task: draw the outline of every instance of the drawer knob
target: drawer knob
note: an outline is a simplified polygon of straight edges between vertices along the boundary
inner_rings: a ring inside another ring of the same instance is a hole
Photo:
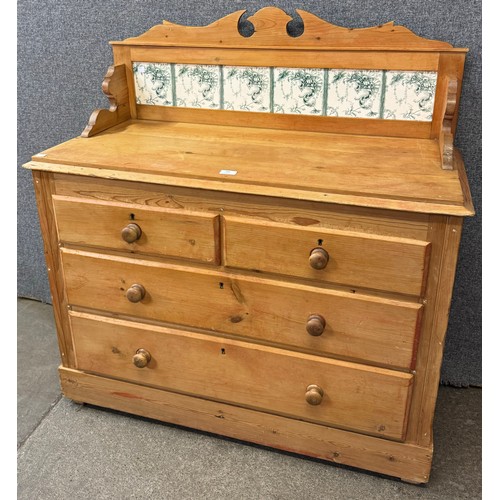
[[[127,290],[126,295],[127,298],[130,302],[137,303],[144,299],[146,292],[145,288],[142,285],[138,284],[134,284]]]
[[[141,348],[137,350],[135,355],[133,357],[133,363],[136,367],[141,368],[143,368],[147,366],[151,360],[151,354],[146,350]]]
[[[312,336],[319,336],[323,333],[326,326],[326,321],[321,315],[317,314],[313,314],[309,316],[307,321],[306,328],[307,332]]]
[[[134,223],[130,223],[122,229],[121,234],[123,240],[128,243],[132,243],[136,241],[141,237],[142,233],[140,226]]]
[[[322,402],[324,391],[317,385],[312,384],[314,385],[309,385],[306,390],[305,398],[307,403],[311,405],[318,405]]]
[[[324,269],[327,265],[329,260],[329,255],[327,251],[322,248],[316,248],[311,251],[310,255],[309,260],[310,265],[313,269],[320,270]]]

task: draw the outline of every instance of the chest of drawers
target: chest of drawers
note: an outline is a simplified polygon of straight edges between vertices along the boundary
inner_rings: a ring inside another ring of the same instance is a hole
[[[400,477],[411,482],[428,482],[432,453],[432,421],[463,216],[473,213],[461,156],[452,146],[464,53],[444,43],[421,39],[403,28],[390,25],[364,30],[344,30],[300,10],[305,24],[304,36],[294,39],[285,34],[286,14],[268,7],[250,18],[256,31],[248,40],[237,32],[238,12],[205,28],[189,28],[163,23],[138,38],[113,43],[115,60],[102,86],[112,106],[93,115],[82,136],[35,155],[25,166],[33,171],[62,360],[60,375],[63,392],[69,398]],[[417,111],[392,109],[391,98],[401,90],[416,95]],[[377,116],[341,113],[348,95],[363,113],[380,112]],[[315,105],[322,107],[322,116],[314,116]]]

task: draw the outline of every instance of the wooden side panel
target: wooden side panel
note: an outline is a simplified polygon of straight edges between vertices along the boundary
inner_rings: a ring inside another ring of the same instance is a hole
[[[219,219],[217,215],[201,212],[192,212],[151,207],[146,208],[142,205],[102,202],[54,195],[53,199],[60,242],[115,249],[133,253],[156,254],[196,260],[208,263],[216,263],[220,262],[219,251]],[[138,241],[127,243],[121,236],[122,229],[130,223],[138,225],[142,231]]]
[[[110,66],[102,84],[102,91],[108,98],[110,102],[110,106],[109,110],[101,109],[95,110],[91,116],[88,124],[80,136],[85,137],[91,137],[109,128],[119,124],[131,118],[129,103],[129,90],[126,72],[126,67],[123,63],[116,66]]]
[[[72,313],[70,317],[77,356],[77,368],[110,376],[231,403],[336,426],[358,430],[363,432],[395,439],[404,439],[408,400],[411,386],[412,375],[379,368],[365,366],[228,339],[164,328],[137,324],[131,322],[83,314]],[[316,383],[324,392],[321,403],[315,406],[308,404],[305,398],[307,387]],[[145,368],[139,368],[131,361],[139,348],[150,352],[151,360]]]
[[[232,217],[224,217],[225,248],[224,257],[226,266],[302,277],[316,280],[333,282],[350,286],[390,291],[417,296],[421,294],[426,274],[426,263],[429,246],[427,242],[377,236],[358,233],[302,228],[301,230],[283,225],[263,223]],[[328,252],[330,258],[325,269],[317,270],[312,268],[309,263],[310,252],[316,248],[321,248]]]
[[[428,285],[424,301],[425,305],[422,326],[422,333],[418,350],[415,374],[415,385],[410,412],[409,428],[407,438],[408,442],[416,443],[423,446],[430,446],[432,442],[432,425],[440,377],[441,365],[456,267],[463,220],[460,218],[433,216],[429,230],[429,239],[432,243],[433,249],[429,267],[429,274]]]
[[[147,417],[284,450],[307,455],[338,464],[348,465],[421,483],[428,482],[432,456],[432,448],[411,445],[345,431],[325,426],[202,399],[84,373],[60,367],[61,384],[65,395],[75,400]]]
[[[74,251],[64,249],[63,256],[69,301],[73,305],[226,333],[299,350],[362,360],[383,365],[410,369],[414,356],[415,337],[418,333],[421,304],[289,283],[218,272]],[[319,336],[310,336],[305,329],[308,318],[314,314],[320,314],[326,321],[325,331]],[[147,294],[145,299],[138,303],[131,303],[124,297],[126,289],[134,283],[139,283],[145,287]]]
[[[44,249],[55,321],[58,338],[59,349],[63,366],[68,367],[75,367],[74,351],[67,313],[68,304],[66,296],[60,258],[56,226],[51,197],[54,191],[53,176],[49,173],[33,171],[34,186],[42,235],[44,243]]]
[[[439,140],[443,127],[443,121],[448,103],[448,88],[450,82],[456,82],[456,86],[453,90],[454,96],[454,108],[449,126],[450,132],[454,137],[457,122],[465,60],[465,53],[444,53],[440,54],[434,111],[433,115],[431,137]]]

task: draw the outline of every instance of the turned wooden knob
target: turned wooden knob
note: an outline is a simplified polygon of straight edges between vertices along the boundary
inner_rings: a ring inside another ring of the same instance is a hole
[[[322,402],[324,391],[317,385],[312,384],[314,385],[309,385],[306,390],[305,398],[307,403],[311,405],[318,405]]]
[[[134,223],[130,223],[122,229],[121,234],[123,240],[128,243],[132,243],[136,241],[141,237],[142,233],[140,226]]]
[[[310,266],[315,269],[318,270],[324,269],[327,265],[329,260],[329,255],[327,251],[322,248],[316,248],[311,251],[309,259]]]
[[[131,302],[135,303],[139,302],[144,299],[146,292],[145,288],[142,285],[138,284],[134,284],[127,290],[126,295],[127,299]]]
[[[133,362],[135,366],[139,368],[143,368],[146,367],[151,360],[151,354],[146,350],[141,348],[137,350],[135,355],[133,357]]]
[[[309,316],[306,325],[306,329],[308,333],[312,336],[319,336],[323,333],[326,326],[326,321],[321,315],[317,314],[313,314]]]

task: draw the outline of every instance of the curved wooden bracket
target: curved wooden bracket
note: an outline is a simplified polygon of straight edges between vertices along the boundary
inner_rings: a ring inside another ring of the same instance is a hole
[[[125,64],[109,67],[102,84],[102,91],[108,98],[110,102],[110,106],[108,110],[104,109],[99,109],[94,111],[91,116],[88,124],[82,133],[80,137],[90,137],[111,127],[130,119],[130,112],[129,97]]]
[[[403,26],[397,26],[392,22],[373,27],[353,29],[334,25],[306,11],[297,9],[297,13],[303,20],[304,30],[301,35],[293,37],[288,34],[287,27],[292,17],[277,7],[264,7],[244,21],[253,25],[254,31],[251,36],[243,37],[237,27],[247,10],[240,10],[228,15],[209,25],[200,27],[183,26],[167,21],[153,27],[142,35],[119,42],[111,42],[115,45],[140,45],[169,46],[180,44],[184,46],[211,47],[305,48],[305,47],[317,49],[326,48],[341,50],[402,50],[409,51],[464,50],[454,49],[449,43],[422,38]]]
[[[454,156],[454,144],[453,146],[454,137],[452,129],[452,125],[456,110],[457,104],[458,82],[455,78],[448,81],[446,104],[440,137],[441,158],[442,162],[442,168],[448,170],[453,170]]]

